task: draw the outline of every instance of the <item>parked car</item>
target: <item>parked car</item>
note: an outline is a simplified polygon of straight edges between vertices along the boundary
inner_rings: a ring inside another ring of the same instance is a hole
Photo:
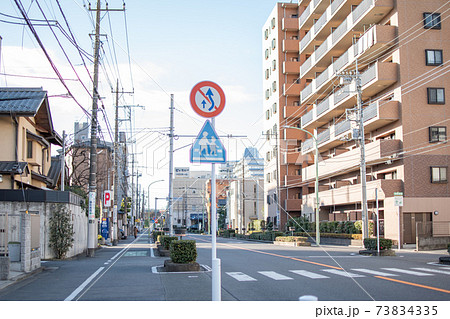
[[[198,231],[200,226],[199,224],[193,224],[195,225],[190,225],[192,226],[188,227],[188,231],[190,232],[194,231]]]

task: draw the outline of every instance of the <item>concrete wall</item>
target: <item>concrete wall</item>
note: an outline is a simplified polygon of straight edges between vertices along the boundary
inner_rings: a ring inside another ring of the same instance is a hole
[[[28,202],[27,205],[22,202],[0,202],[0,211],[10,214],[24,213],[28,207],[28,212],[35,213],[39,213],[40,217],[40,248],[39,250],[41,259],[50,259],[55,257],[55,254],[49,246],[49,220],[51,216],[51,213],[56,204],[54,203],[50,203]],[[68,208],[71,214],[74,232],[74,242],[66,257],[71,257],[85,252],[87,248],[87,229],[88,219],[80,206],[73,204],[65,203],[64,205]],[[31,233],[30,229],[22,229],[22,234],[27,233],[31,237]],[[13,236],[12,231],[10,236]]]
[[[419,251],[430,250],[443,249],[447,249],[448,242],[449,244],[450,242],[450,236],[442,237],[432,237],[424,238],[426,237],[417,236],[416,239],[416,249]]]

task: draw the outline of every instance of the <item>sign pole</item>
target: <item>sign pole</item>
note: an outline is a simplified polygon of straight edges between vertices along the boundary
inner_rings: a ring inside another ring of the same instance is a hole
[[[217,258],[217,248],[216,244],[217,226],[216,196],[216,184],[215,163],[211,163],[211,223],[212,245],[212,301],[221,301],[221,270],[220,259]],[[212,127],[215,128],[215,118],[212,118]]]

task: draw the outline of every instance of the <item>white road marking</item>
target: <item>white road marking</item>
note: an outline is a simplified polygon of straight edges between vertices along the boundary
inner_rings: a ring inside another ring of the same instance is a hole
[[[75,290],[64,300],[66,301],[70,301],[74,299],[92,280],[105,268],[103,267],[101,267],[87,279]]]
[[[328,278],[330,277],[319,274],[311,272],[304,270],[290,270],[290,272],[295,273],[295,274],[310,278],[315,279],[319,279]]]
[[[259,271],[257,272],[272,279],[277,280],[293,280],[293,278],[277,273],[273,271]]]
[[[347,272],[342,270],[332,269],[323,269],[322,271],[328,272],[331,273],[342,276],[351,278],[364,277],[365,277],[364,275],[356,274]]]
[[[257,281],[256,279],[245,274],[241,272],[226,272],[226,274],[227,274],[235,279],[239,281]]]
[[[404,269],[392,268],[382,268],[389,271],[391,271],[398,272],[412,275],[419,276],[433,276],[433,274],[418,272]]]
[[[392,274],[378,271],[367,269],[363,269],[357,268],[359,269],[352,269],[352,270],[366,273],[381,276],[399,276],[396,274]]]
[[[426,271],[430,272],[443,274],[450,275],[450,271],[439,270],[437,269],[421,268],[411,268],[417,270]]]

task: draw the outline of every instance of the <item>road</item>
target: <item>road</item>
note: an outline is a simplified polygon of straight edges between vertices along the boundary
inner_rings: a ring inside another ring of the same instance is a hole
[[[435,264],[440,255],[430,253],[400,252],[394,257],[366,257],[358,254],[358,247],[291,247],[231,239],[217,238],[217,256],[221,259],[222,301],[294,301],[304,295],[313,295],[322,301],[450,301],[450,267]],[[159,268],[166,259],[155,255],[154,244],[148,243],[147,234],[141,234],[137,239],[131,238],[120,242],[118,246],[105,247],[97,251],[94,258],[81,256],[72,260],[43,262],[44,271],[0,291],[0,300],[45,301],[127,301],[131,300],[148,301],[211,301],[211,236],[189,235],[184,238],[197,240],[198,262],[204,266],[204,271],[193,273],[162,273]]]

